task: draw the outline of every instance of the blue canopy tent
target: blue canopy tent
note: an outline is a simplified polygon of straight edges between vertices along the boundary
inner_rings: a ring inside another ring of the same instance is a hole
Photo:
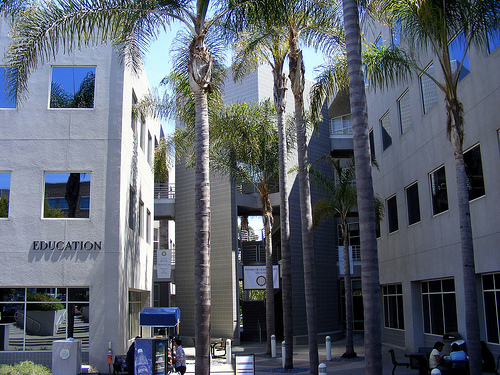
[[[146,307],[141,311],[140,316],[140,325],[142,326],[157,327],[164,328],[175,327],[179,325],[180,319],[180,309],[176,307]]]

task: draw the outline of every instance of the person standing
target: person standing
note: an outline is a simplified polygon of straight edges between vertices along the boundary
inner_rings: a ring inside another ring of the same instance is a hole
[[[182,375],[186,372],[186,361],[184,349],[181,347],[182,341],[179,337],[174,340],[175,354],[175,370],[178,372]]]

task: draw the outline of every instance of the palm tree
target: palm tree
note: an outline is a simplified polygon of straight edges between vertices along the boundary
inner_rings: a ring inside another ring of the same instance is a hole
[[[352,162],[342,166],[342,160],[324,156],[323,160],[331,164],[334,174],[334,179],[314,169],[310,170],[315,185],[319,186],[326,196],[326,197],[315,202],[313,209],[313,224],[315,229],[323,220],[329,217],[338,217],[340,220],[340,226],[343,243],[344,275],[345,296],[346,304],[346,350],[342,357],[347,358],[352,358],[356,357],[353,341],[353,317],[352,290],[350,268],[348,224],[348,216],[356,206],[357,196],[355,182],[355,170]]]
[[[398,25],[405,43],[389,48],[368,48],[366,55],[367,77],[375,85],[383,87],[409,79],[412,73],[425,75],[434,82],[444,95],[447,115],[447,134],[453,146],[454,152],[457,187],[457,196],[460,228],[464,291],[466,309],[465,316],[468,348],[471,359],[470,364],[471,374],[481,374],[480,335],[476,288],[473,239],[472,235],[467,178],[463,154],[464,126],[464,110],[458,94],[458,85],[466,56],[471,46],[485,46],[487,39],[487,35],[497,29],[500,23],[500,5],[499,1],[479,0],[459,0],[452,2],[412,1],[387,0],[381,2],[379,11],[383,19],[388,19],[392,25]],[[418,53],[430,49],[438,61],[444,81],[439,81],[426,70],[426,66],[418,62]],[[461,54],[458,58],[458,68],[454,68],[450,61],[450,42],[454,39],[461,47]]]
[[[222,113],[214,115],[211,129],[212,145],[212,168],[222,173],[231,175],[237,182],[251,183],[260,194],[263,220],[265,230],[266,264],[266,331],[268,339],[268,348],[270,354],[270,336],[275,333],[274,287],[273,282],[272,241],[273,211],[269,196],[269,182],[279,177],[280,166],[279,149],[279,135],[274,120],[275,109],[270,101],[265,101],[257,105],[236,104],[226,107]],[[287,138],[285,134],[285,143],[287,143]]]
[[[28,77],[37,66],[55,56],[60,47],[69,52],[82,45],[93,45],[111,40],[119,51],[119,55],[137,72],[142,68],[141,55],[143,49],[175,20],[182,22],[190,31],[189,58],[189,81],[195,100],[196,115],[195,126],[195,249],[195,329],[196,351],[196,374],[208,374],[210,366],[210,313],[211,309],[209,220],[210,216],[209,154],[208,113],[207,95],[211,88],[212,68],[212,57],[205,38],[216,22],[229,13],[240,2],[199,0],[192,6],[191,1],[183,0],[142,1],[138,0],[102,0],[90,2],[79,0],[55,0],[34,4],[23,9],[21,1],[2,2],[1,10],[16,18],[12,28],[13,42],[7,52],[8,77],[11,95],[23,99],[27,92]]]
[[[300,197],[301,227],[303,255],[304,278],[309,348],[309,361],[311,374],[317,374],[319,361],[318,354],[316,293],[315,267],[312,226],[312,212],[307,153],[307,140],[304,101],[303,96],[305,85],[304,66],[300,42],[317,47],[323,47],[328,50],[332,50],[337,47],[339,26],[338,12],[331,2],[325,1],[299,0],[292,1],[280,0],[277,7],[278,11],[276,23],[288,33],[289,55],[289,76],[295,104],[295,120],[297,135],[298,170]]]
[[[284,336],[286,356],[284,369],[293,369],[293,338],[291,258],[289,240],[290,231],[289,226],[289,213],[287,175],[287,168],[285,124],[284,117],[286,110],[286,77],[283,71],[285,60],[288,53],[288,42],[284,32],[264,21],[260,21],[253,25],[238,36],[238,41],[235,46],[236,53],[233,59],[232,69],[234,80],[239,80],[248,73],[256,71],[259,65],[266,63],[270,65],[273,73],[274,106],[276,111],[279,140],[279,153],[280,167],[279,180],[280,202],[280,215],[282,267],[282,281]],[[271,342],[270,337],[274,332],[267,330],[267,353],[271,352]],[[270,301],[266,299],[266,309]]]
[[[364,311],[365,351],[366,375],[377,375],[382,373],[381,333],[380,320],[380,290],[376,230],[376,221],[373,185],[371,171],[371,157],[369,144],[366,101],[365,84],[362,66],[361,43],[361,35],[359,21],[358,2],[354,0],[343,0],[344,27],[346,39],[346,53],[349,82],[349,92],[353,130],[353,144],[355,160],[356,182],[358,197],[358,204],[362,266],[362,287]]]

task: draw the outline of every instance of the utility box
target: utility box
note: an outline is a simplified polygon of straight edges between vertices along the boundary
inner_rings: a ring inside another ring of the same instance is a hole
[[[81,371],[82,354],[81,356],[81,341],[69,338],[65,340],[54,341],[52,347],[52,375],[79,375]]]

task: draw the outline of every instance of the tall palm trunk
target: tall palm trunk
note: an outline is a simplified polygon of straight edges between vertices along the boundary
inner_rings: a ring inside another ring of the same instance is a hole
[[[342,357],[345,358],[351,358],[356,357],[356,353],[354,352],[353,335],[353,311],[352,288],[350,269],[349,243],[348,238],[348,231],[346,218],[342,218],[341,228],[343,240],[344,279],[346,312],[346,350]]]
[[[268,188],[265,182],[263,182],[260,187],[261,191],[261,204],[263,220],[265,231],[266,264],[266,326],[267,348],[267,354],[271,355],[271,335],[275,335],[275,307],[274,296],[273,273],[273,262],[272,257],[273,253],[272,246],[272,227],[273,223],[272,206],[270,201]]]
[[[367,375],[379,375],[383,373],[382,366],[380,315],[380,290],[378,260],[376,236],[376,225],[373,186],[371,172],[371,161],[369,145],[366,102],[365,83],[362,69],[361,50],[361,44],[358,7],[357,0],[343,0],[344,24],[346,36],[346,45],[350,95],[351,115],[353,126],[353,138],[355,161],[357,195],[359,215],[362,265],[362,287],[364,308],[365,342],[365,370]]]
[[[297,143],[298,157],[301,223],[305,294],[308,335],[310,373],[314,375],[318,373],[319,358],[318,353],[317,322],[315,266],[312,230],[312,211],[307,153],[307,140],[306,125],[304,115],[303,93],[305,80],[304,75],[305,68],[303,62],[302,53],[297,47],[298,38],[291,38],[289,58],[290,73],[291,85],[295,101],[295,118],[297,130]]]
[[[195,230],[194,258],[195,262],[194,270],[195,292],[195,375],[208,375],[210,371],[210,336],[211,302],[210,255],[210,192],[209,169],[209,136],[208,103],[207,93],[210,84],[212,59],[205,43],[204,35],[200,35],[194,39],[190,47],[189,81],[194,94],[195,102]]]
[[[286,78],[282,70],[282,65],[276,64],[273,70],[274,82],[274,103],[277,114],[277,119],[279,142],[279,152],[280,164],[279,181],[280,203],[281,248],[282,286],[283,324],[285,347],[285,362],[284,369],[293,369],[293,347],[292,286],[291,263],[291,256],[289,242],[290,231],[289,224],[289,214],[288,193],[287,176],[286,141],[284,119],[284,115],[286,107],[285,94],[286,96]]]
[[[447,100],[447,105],[448,115],[453,118],[453,123],[450,136],[454,151],[457,186],[457,195],[460,227],[462,260],[464,289],[465,311],[465,319],[467,335],[467,344],[470,360],[470,375],[478,375],[482,374],[482,368],[480,338],[479,316],[477,302],[476,283],[475,264],[469,200],[468,185],[463,153],[463,105],[457,100]]]

